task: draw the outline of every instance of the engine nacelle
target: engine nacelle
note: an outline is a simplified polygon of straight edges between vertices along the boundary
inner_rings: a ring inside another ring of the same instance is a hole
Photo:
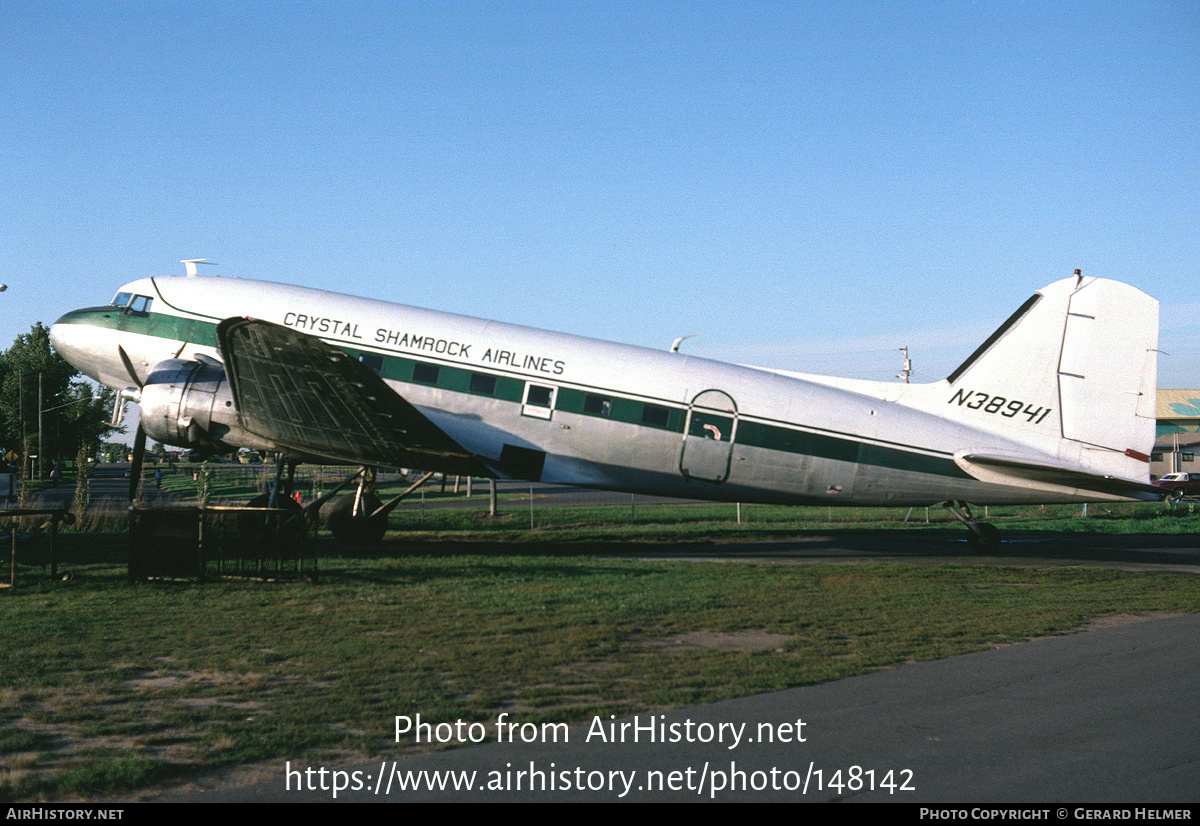
[[[141,425],[148,436],[164,444],[221,453],[232,451],[240,447],[263,450],[274,450],[275,446],[245,431],[240,425],[223,367],[217,361],[168,359],[154,365],[138,397],[141,414]]]

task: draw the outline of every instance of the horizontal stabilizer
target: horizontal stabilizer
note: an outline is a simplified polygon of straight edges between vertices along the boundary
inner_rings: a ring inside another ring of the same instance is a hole
[[[1163,498],[1164,490],[1144,482],[1086,472],[1075,466],[1024,457],[965,453],[956,455],[955,460],[959,467],[976,479],[986,483],[1041,490],[1047,493],[1096,494],[1097,500],[1123,501],[1128,500],[1156,501]]]

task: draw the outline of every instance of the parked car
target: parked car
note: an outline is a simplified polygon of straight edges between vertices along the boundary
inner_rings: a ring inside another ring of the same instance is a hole
[[[1177,496],[1200,496],[1200,473],[1178,472],[1167,474],[1152,482],[1153,485],[1168,489],[1171,493]]]

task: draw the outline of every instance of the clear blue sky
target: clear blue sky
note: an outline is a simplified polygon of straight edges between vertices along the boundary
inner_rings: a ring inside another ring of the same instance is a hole
[[[245,2],[44,3],[10,0],[0,5],[0,207],[1,347],[37,321],[108,300],[120,283],[143,276],[182,273],[181,258],[206,257],[221,264],[205,272],[285,281],[658,347],[688,332],[687,353],[791,369],[888,379],[900,369],[899,346],[910,345],[918,380],[941,379],[1035,290],[1074,271],[1131,282],[1164,302],[1160,386],[1200,388],[1200,5],[1194,2],[605,3]]]

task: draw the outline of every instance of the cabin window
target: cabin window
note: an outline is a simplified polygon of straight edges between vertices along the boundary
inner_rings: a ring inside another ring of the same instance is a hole
[[[670,413],[669,409],[660,405],[650,404],[643,405],[642,419],[641,417],[642,424],[653,427],[664,428],[668,427]]]
[[[585,414],[596,416],[610,417],[612,410],[612,399],[608,397],[590,393],[585,395],[583,410]]]
[[[148,314],[152,301],[151,297],[135,295],[129,304],[128,312],[132,314]]]
[[[525,392],[525,396],[521,411],[523,415],[550,420],[552,418],[555,388],[527,382]]]
[[[430,385],[437,385],[440,370],[438,365],[422,362],[418,362],[414,364],[413,377],[414,382]]]
[[[383,358],[382,354],[364,353],[359,356],[360,362],[378,375],[382,374],[383,366]]]
[[[494,396],[496,391],[497,377],[492,375],[476,373],[472,373],[470,379],[469,390],[473,395]]]
[[[132,297],[132,293],[124,292],[120,292],[112,299],[111,306],[122,308],[127,307]]]
[[[552,407],[553,388],[539,385],[529,384],[527,388],[526,404],[541,407]]]

